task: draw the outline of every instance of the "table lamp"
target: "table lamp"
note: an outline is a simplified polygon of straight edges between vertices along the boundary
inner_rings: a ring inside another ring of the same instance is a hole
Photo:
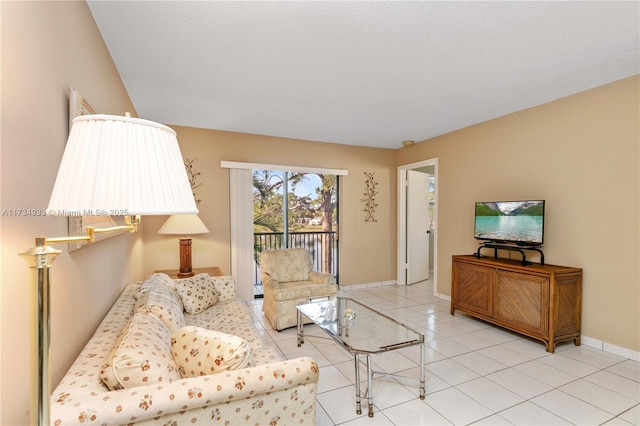
[[[183,278],[194,276],[192,269],[192,240],[186,237],[187,235],[202,234],[210,232],[197,214],[190,214],[188,215],[173,215],[168,218],[159,230],[157,234],[183,235],[184,237],[179,239],[180,253],[180,268],[178,273],[178,277]]]
[[[26,258],[34,271],[37,301],[34,365],[32,369],[32,396],[30,412],[30,424],[49,425],[50,387],[49,357],[50,337],[50,322],[49,271],[53,261],[62,251],[53,248],[48,244],[84,241],[94,242],[95,233],[125,230],[136,232],[141,215],[194,214],[198,212],[184,166],[175,131],[161,124],[136,118],[104,115],[84,115],[74,119],[47,210],[47,215],[67,216],[71,215],[100,216],[120,215],[126,217],[126,225],[102,229],[87,227],[85,236],[56,238],[36,237],[36,246],[21,254]]]

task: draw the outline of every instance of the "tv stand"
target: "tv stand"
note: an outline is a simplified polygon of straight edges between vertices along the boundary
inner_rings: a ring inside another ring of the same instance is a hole
[[[524,250],[537,251],[540,255],[540,264],[544,266],[544,254],[540,248],[534,247],[521,246],[517,246],[495,243],[484,243],[478,247],[478,249],[474,255],[477,259],[478,258],[484,257],[480,252],[483,248],[494,249],[494,259],[498,259],[498,250],[517,251],[522,255],[522,265],[525,266],[532,264],[532,262],[527,260]]]
[[[471,255],[452,256],[451,315],[459,311],[544,342],[549,353],[554,352],[555,344],[572,339],[575,345],[580,345],[581,323],[582,268],[553,265],[535,265],[522,266],[518,260],[494,259],[489,257],[477,258]]]

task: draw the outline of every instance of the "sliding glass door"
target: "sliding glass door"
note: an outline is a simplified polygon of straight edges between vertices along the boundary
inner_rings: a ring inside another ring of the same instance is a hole
[[[259,268],[259,253],[264,250],[303,247],[311,253],[314,264],[314,270],[331,273],[338,279],[337,227],[338,221],[338,180],[336,175],[320,173],[306,173],[269,170],[253,170],[253,222],[254,244],[254,282],[256,298],[261,296],[261,284]]]

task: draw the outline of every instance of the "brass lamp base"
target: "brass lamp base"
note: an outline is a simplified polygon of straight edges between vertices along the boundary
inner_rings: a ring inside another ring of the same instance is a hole
[[[194,276],[192,269],[192,257],[191,253],[192,241],[190,238],[182,238],[179,240],[180,252],[180,266],[179,271],[177,275],[180,278],[185,278]]]

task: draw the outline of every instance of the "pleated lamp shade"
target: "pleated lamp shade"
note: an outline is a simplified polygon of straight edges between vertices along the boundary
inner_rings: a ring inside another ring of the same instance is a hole
[[[194,214],[198,212],[179,147],[175,131],[166,126],[146,120],[128,117],[103,115],[87,115],[74,118],[70,133],[52,193],[47,212],[52,215],[73,215],[92,216],[115,215],[153,215]]]

